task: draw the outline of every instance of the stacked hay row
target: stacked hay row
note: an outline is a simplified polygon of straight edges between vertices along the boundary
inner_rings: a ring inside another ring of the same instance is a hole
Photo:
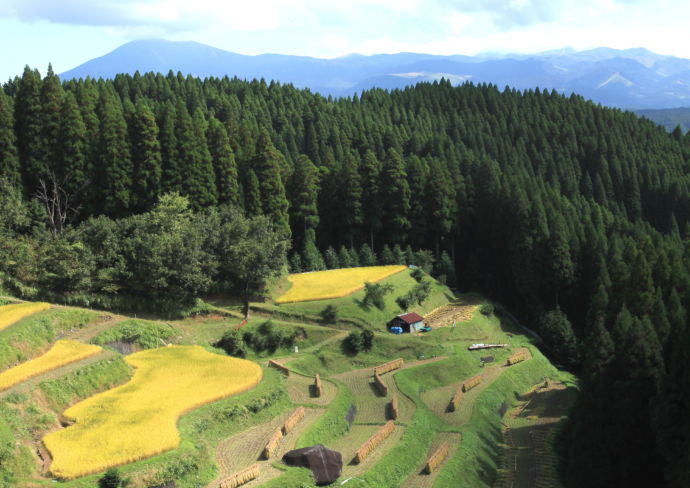
[[[379,375],[401,368],[404,362],[403,358],[399,358],[375,367],[374,370],[375,374],[379,374]]]
[[[459,405],[462,395],[462,388],[457,388],[449,404],[448,408],[450,412],[455,412],[457,409]]]
[[[277,369],[283,373],[287,376],[289,376],[290,372],[289,368],[281,364],[274,360],[269,360],[268,362],[269,366],[271,366]]]
[[[361,446],[357,451],[355,455],[355,462],[359,464],[379,445],[392,433],[395,427],[394,422],[390,420]]]
[[[379,389],[383,395],[383,396],[387,396],[388,390],[387,386],[386,385],[378,373],[375,373],[374,378],[376,384]]]
[[[393,420],[397,419],[399,415],[399,405],[397,397],[395,394],[392,398],[390,405],[390,413]]]
[[[424,470],[425,473],[430,474],[441,464],[446,457],[449,450],[449,446],[448,442],[444,442],[429,458],[426,463]]]
[[[462,387],[462,392],[466,392],[473,388],[479,384],[480,384],[482,380],[482,376],[479,374],[476,375],[463,382]]]
[[[282,439],[283,433],[281,428],[277,428],[273,433],[270,438],[263,451],[263,459],[270,459],[273,454],[277,448],[280,441]]]
[[[252,480],[256,479],[259,476],[260,470],[258,463],[251,466],[234,474],[220,482],[219,488],[236,488]]]
[[[527,355],[523,352],[519,352],[510,356],[505,363],[509,366],[523,361],[527,359]]]
[[[321,384],[320,375],[316,374],[315,378],[314,387],[314,391],[315,397],[321,397],[323,393],[322,382]]]
[[[283,435],[287,435],[294,427],[305,415],[305,410],[303,406],[300,406],[289,416],[282,427],[282,431]]]

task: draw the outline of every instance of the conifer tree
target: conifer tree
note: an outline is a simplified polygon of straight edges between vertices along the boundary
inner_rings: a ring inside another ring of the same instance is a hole
[[[14,131],[14,123],[13,112],[10,99],[5,94],[3,90],[0,90],[0,178],[4,178],[13,186],[19,189],[21,184],[21,175],[19,161],[17,153],[15,132]]]
[[[182,187],[183,177],[178,151],[178,144],[176,132],[176,125],[177,115],[175,107],[169,100],[163,106],[161,114],[159,118],[159,137],[161,148],[162,169],[161,184],[161,188],[164,193],[175,192],[181,193],[183,189]]]
[[[60,123],[58,139],[58,151],[55,158],[59,163],[59,170],[58,175],[65,181],[64,185],[67,192],[73,195],[83,191],[87,182],[88,169],[87,164],[87,138],[86,127],[83,121],[75,96],[70,92],[64,92],[60,114]]]
[[[183,187],[190,196],[190,200],[194,208],[198,209],[217,204],[215,173],[206,139],[207,124],[201,109],[197,108],[191,121],[192,138],[189,145],[191,152],[187,153],[185,168],[187,175]],[[186,137],[179,135],[178,142]]]
[[[381,203],[379,191],[381,165],[372,150],[367,150],[363,156],[361,168],[362,200],[361,206],[363,213],[363,224],[368,235],[370,247],[375,250],[374,236],[380,231],[381,224]]]
[[[53,71],[52,66],[49,64],[47,73],[42,82],[40,95],[41,119],[41,156],[43,163],[47,168],[48,172],[53,172],[57,174],[64,174],[64,169],[60,167],[60,163],[59,156],[60,152],[61,110],[63,95],[62,87],[58,78]],[[48,174],[40,176],[46,178]]]
[[[99,110],[100,130],[97,172],[98,196],[98,209],[103,213],[116,216],[123,215],[130,208],[131,198],[130,190],[132,186],[132,168],[130,150],[127,139],[127,129],[121,106],[112,86],[103,84],[100,88]]]
[[[147,210],[156,202],[161,189],[162,165],[161,146],[158,138],[159,132],[153,113],[147,104],[140,99],[137,103],[132,123],[132,135],[133,187],[134,206],[139,212]]]
[[[271,218],[277,230],[290,237],[290,230],[288,222],[288,210],[289,204],[287,199],[283,182],[281,178],[281,169],[284,159],[270,140],[268,133],[264,130],[257,141],[256,154],[252,166],[259,181],[262,206],[263,213]]]
[[[247,214],[251,216],[262,214],[261,197],[259,181],[255,172],[251,168],[247,170],[246,182],[244,186],[244,195],[245,199],[244,204]]]
[[[383,230],[392,242],[404,242],[410,227],[410,222],[408,218],[408,213],[410,209],[410,200],[411,194],[409,185],[407,181],[404,163],[401,155],[396,149],[390,148],[387,153],[380,179],[383,217]]]
[[[19,82],[14,107],[16,136],[18,153],[25,183],[28,194],[32,195],[36,189],[40,178],[45,178],[48,173],[48,169],[43,160],[42,148],[40,90],[41,92],[41,80],[38,71],[32,70],[27,65]]]
[[[375,254],[366,242],[360,248],[359,256],[360,266],[375,266],[377,263],[377,258]]]
[[[218,203],[230,203],[235,205],[239,204],[238,172],[234,154],[224,125],[214,117],[210,117],[207,134],[208,146],[212,159],[215,172],[218,198]]]
[[[315,231],[319,222],[317,203],[319,188],[319,171],[306,155],[300,155],[295,162],[295,168],[291,178],[290,186],[292,197],[290,209],[294,243],[305,247],[307,242],[315,243],[316,239]]]

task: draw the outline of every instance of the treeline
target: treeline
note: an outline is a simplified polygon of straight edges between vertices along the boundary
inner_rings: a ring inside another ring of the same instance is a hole
[[[502,90],[490,85],[453,87],[445,81],[392,91],[371,90],[351,98],[334,100],[273,82],[194,78],[171,74],[120,75],[113,80],[74,80],[62,83],[50,72],[44,78],[30,69],[4,85],[0,100],[0,172],[22,193],[33,222],[46,221],[54,238],[107,217],[128,223],[147,216],[160,196],[174,191],[187,197],[198,219],[210,218],[216,205],[236,205],[250,218],[264,215],[280,235],[291,235],[293,269],[327,266],[335,253],[344,264],[343,245],[350,259],[361,258],[364,243],[381,258],[385,249],[431,249],[436,260],[447,250],[460,288],[485,292],[538,328],[553,359],[582,373],[583,393],[566,436],[570,449],[563,472],[571,486],[658,485],[664,479],[673,487],[690,485],[690,357],[690,331],[685,313],[690,303],[689,245],[690,195],[690,137],[677,130],[670,134],[633,114],[594,105],[576,96],[564,97],[554,92]],[[47,204],[55,193],[69,198],[70,205],[51,220]],[[18,276],[14,256],[0,261],[0,271],[21,283],[32,276]],[[10,240],[20,242],[35,231],[25,228],[12,231]]]
[[[0,209],[12,211],[0,213],[0,290],[6,288],[14,294],[26,298],[40,298],[63,303],[112,309],[156,311],[172,315],[194,310],[195,298],[208,292],[233,290],[244,299],[246,313],[251,293],[262,292],[267,279],[283,271],[290,242],[284,234],[274,229],[273,223],[265,216],[246,217],[237,207],[223,205],[195,213],[191,210],[187,198],[174,194],[163,195],[150,211],[118,219],[101,216],[88,219],[77,226],[69,226],[56,236],[31,218],[31,213],[43,210],[24,203],[16,190],[0,177]]]

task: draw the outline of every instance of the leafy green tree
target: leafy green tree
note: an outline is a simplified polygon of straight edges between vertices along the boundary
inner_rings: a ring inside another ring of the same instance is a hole
[[[289,247],[289,240],[280,230],[275,228],[271,220],[265,216],[244,217],[238,210],[230,207],[221,207],[221,224],[219,228],[219,236],[218,249],[220,277],[236,283],[243,300],[243,312],[246,319],[249,311],[249,301],[251,293],[263,290],[268,279],[280,273],[286,265],[286,254]]]
[[[388,283],[372,283],[366,282],[364,287],[365,291],[365,296],[362,302],[366,305],[372,305],[381,310],[385,309],[385,304],[384,297],[393,291],[392,285]]]

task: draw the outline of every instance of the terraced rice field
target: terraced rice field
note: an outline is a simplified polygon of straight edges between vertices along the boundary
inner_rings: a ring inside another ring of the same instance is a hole
[[[338,298],[348,295],[362,289],[365,283],[379,281],[407,268],[401,265],[390,265],[388,266],[380,266],[349,268],[303,273],[292,274],[287,277],[292,286],[286,293],[276,299],[276,303],[284,303],[308,301]]]
[[[326,446],[332,449],[341,452],[343,461],[342,479],[360,475],[369,469],[375,464],[391,449],[399,442],[406,428],[401,425],[396,425],[394,431],[378,446],[371,453],[361,464],[355,464],[353,461],[357,449],[381,428],[383,423],[376,425],[362,425],[354,424],[346,435],[334,442],[332,446]]]
[[[64,412],[64,417],[76,421],[74,425],[47,435],[42,439],[54,460],[49,470],[55,477],[70,479],[154,455],[178,447],[180,439],[176,424],[179,416],[192,409],[207,403],[245,391],[257,385],[262,376],[261,367],[249,361],[212,354],[197,346],[172,346],[139,352],[128,356],[125,361],[136,368],[133,378],[126,384],[94,396],[71,407]]]
[[[399,391],[395,382],[393,373],[383,374],[381,378],[388,388],[388,395],[383,396],[374,382],[373,373],[373,368],[366,368],[341,374],[333,377],[343,382],[354,395],[357,414],[355,419],[356,423],[382,423],[389,419],[388,413],[388,406],[393,395],[397,395],[399,404],[399,415],[397,420],[404,422],[411,420],[415,408],[414,403]]]
[[[79,342],[71,340],[59,340],[44,354],[0,373],[0,391],[22,382],[30,378],[83,359],[99,354],[102,350],[99,346],[83,344]]]
[[[443,432],[437,435],[432,442],[425,457],[424,462],[418,466],[416,470],[406,479],[402,486],[404,488],[432,488],[434,483],[445,463],[453,457],[461,441],[461,437],[459,433]],[[437,469],[430,474],[425,474],[424,469],[428,457],[444,442],[448,442],[449,448],[448,454],[443,462]]]
[[[24,302],[20,303],[0,306],[0,330],[2,330],[22,319],[36,313],[50,308],[50,304],[39,302]]]
[[[292,402],[299,404],[306,404],[310,403],[322,406],[328,405],[335,398],[337,391],[336,385],[327,380],[322,380],[322,395],[319,397],[315,397],[313,388],[314,382],[314,378],[291,372],[290,376],[286,378],[286,382],[288,393]]]
[[[503,451],[501,467],[495,487],[500,488],[557,488],[561,486],[557,470],[558,460],[552,448],[553,436],[561,416],[572,402],[575,394],[572,390],[568,390],[563,383],[555,383],[547,388],[539,388],[527,394],[519,405],[506,415],[505,421],[509,427],[503,430],[506,447]]]
[[[311,409],[307,408],[303,419],[297,424],[295,428],[282,438],[274,455],[270,460],[264,460],[261,456],[264,447],[271,434],[285,422],[291,412],[287,412],[280,416],[223,440],[216,448],[216,458],[219,468],[220,474],[214,481],[208,484],[206,488],[217,488],[220,481],[226,477],[257,462],[260,466],[260,476],[254,481],[245,486],[253,486],[267,481],[281,474],[281,471],[272,467],[272,463],[281,458],[288,451],[294,449],[298,437],[326,411],[322,409]]]
[[[425,391],[421,395],[423,401],[440,419],[449,424],[454,425],[461,425],[465,423],[470,419],[474,402],[481,391],[487,387],[502,374],[506,367],[503,363],[484,367],[480,372],[483,381],[477,386],[468,391],[463,393],[458,409],[453,412],[448,412],[448,405],[457,388],[461,386],[465,379],[446,386]],[[529,350],[525,348],[516,348],[515,351],[520,352],[524,351],[529,356]]]

